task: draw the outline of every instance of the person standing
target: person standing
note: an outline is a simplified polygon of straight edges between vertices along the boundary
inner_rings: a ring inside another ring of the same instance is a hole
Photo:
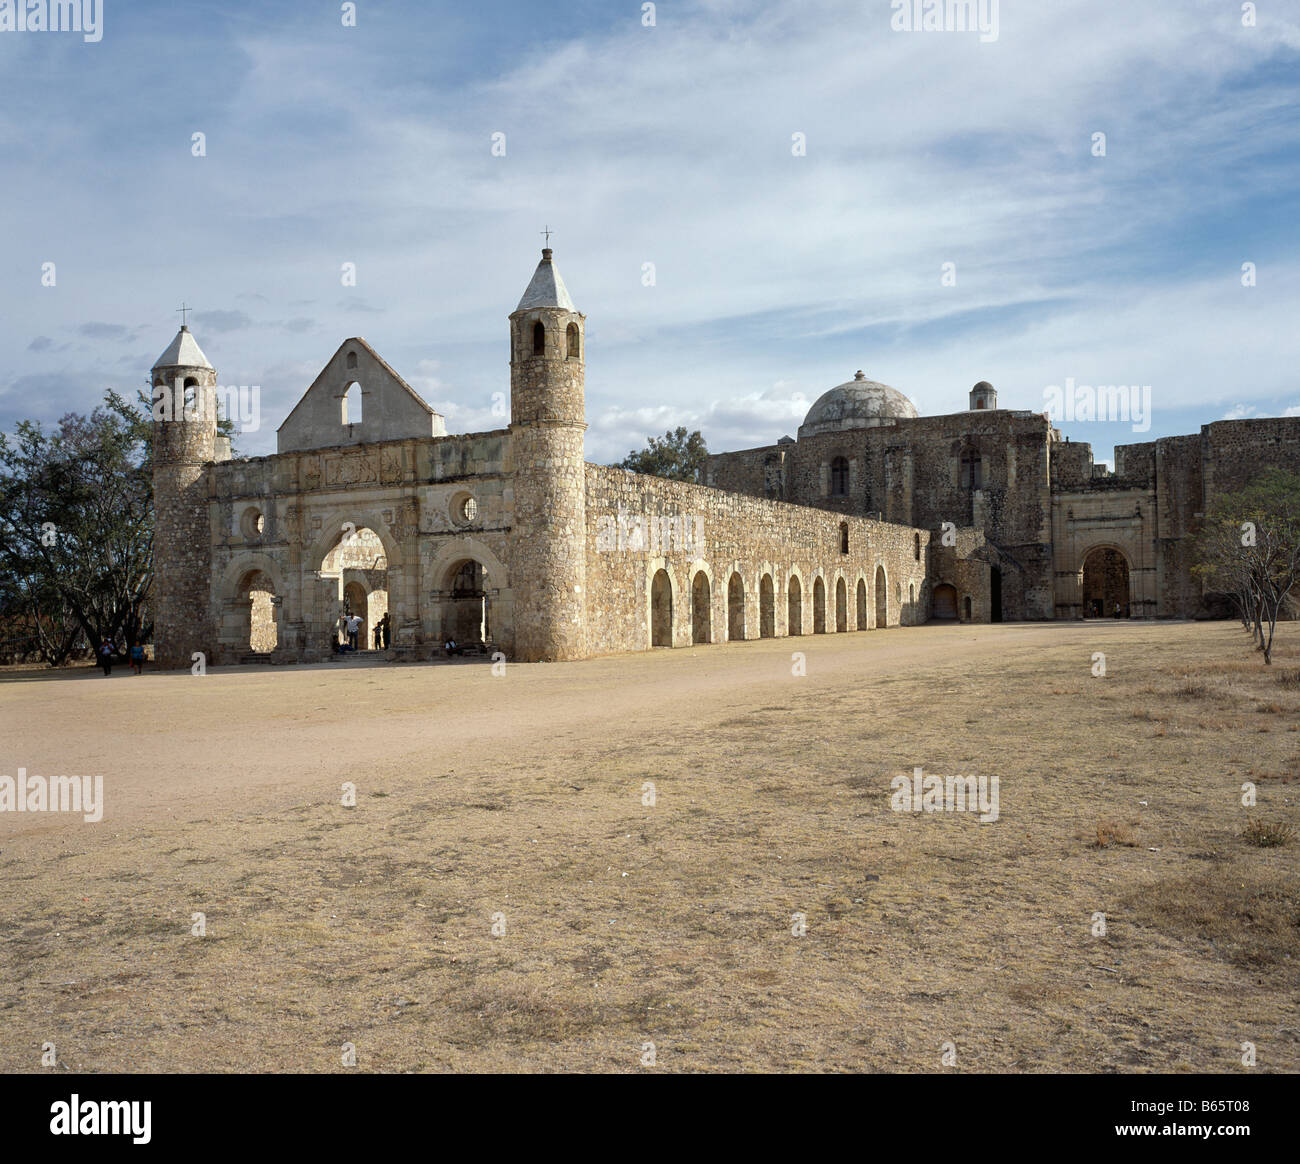
[[[98,655],[100,664],[106,677],[110,676],[114,652],[115,648],[109,638],[104,637],[98,649]]]
[[[131,646],[129,659],[131,670],[138,675],[142,674],[144,658],[144,647],[138,640]]]
[[[390,617],[388,612],[386,611],[380,620],[378,627],[382,635],[382,646],[385,650],[389,648],[390,634]]]
[[[362,620],[358,615],[352,614],[347,620],[347,628],[349,641],[351,648],[354,653],[358,648],[358,636]]]

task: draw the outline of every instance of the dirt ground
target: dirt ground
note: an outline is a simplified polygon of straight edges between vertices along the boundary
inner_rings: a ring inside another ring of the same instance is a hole
[[[57,813],[0,814],[0,1071],[40,1071],[42,1043],[71,1071],[938,1071],[1045,1071],[1242,1071],[1243,1043],[1254,1044],[1257,1071],[1300,1071],[1300,840],[1261,848],[1242,832],[1249,822],[1296,823],[1300,757],[1300,626],[1282,626],[1275,666],[1265,669],[1237,624],[1098,623],[928,627],[740,643],[555,665],[389,664],[358,659],[312,667],[219,669],[206,674],[0,673],[1,776],[104,774],[104,820]],[[926,774],[998,777],[1000,817],[891,810],[891,778],[921,766]],[[1257,806],[1241,806],[1244,782],[1257,786]]]

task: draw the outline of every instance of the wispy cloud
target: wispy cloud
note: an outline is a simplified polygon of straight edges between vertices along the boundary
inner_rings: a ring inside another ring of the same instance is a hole
[[[766,443],[797,427],[801,407],[860,368],[907,393],[926,414],[962,409],[975,380],[992,380],[1005,407],[1041,408],[1044,386],[1063,381],[1151,384],[1154,436],[1238,406],[1261,413],[1295,394],[1300,135],[1297,22],[1271,10],[1246,29],[1236,7],[1201,1],[1064,0],[1050,5],[1002,5],[999,40],[890,32],[887,1],[805,0],[798,4],[709,1],[660,7],[657,27],[643,27],[639,8],[559,4],[542,23],[525,3],[446,13],[434,43],[409,31],[431,17],[413,1],[374,8],[356,30],[342,30],[335,12],[220,5],[197,24],[164,20],[165,7],[142,3],[100,45],[53,63],[42,45],[0,43],[5,109],[42,139],[0,131],[7,177],[0,208],[25,223],[0,284],[0,333],[59,337],[108,311],[159,322],[145,347],[165,347],[181,301],[257,305],[257,309],[197,312],[192,325],[222,376],[263,385],[267,415],[283,416],[342,338],[359,330],[414,384],[422,360],[438,360],[436,396],[451,428],[499,425],[492,394],[508,391],[506,318],[531,274],[546,222],[569,288],[588,317],[588,458],[609,461],[678,422],[702,428],[715,449]],[[188,87],[183,102],[160,106],[151,87],[114,86],[110,102],[92,96],[148,59],[194,52],[222,85]],[[92,407],[99,383],[78,378],[55,390],[63,407]],[[113,176],[89,194],[78,176],[86,167]],[[13,378],[39,371],[36,348],[8,372]],[[59,262],[58,287],[38,286],[44,261]],[[65,83],[51,90],[38,79],[54,66]],[[1242,286],[1241,263],[1257,264],[1256,285]],[[194,131],[206,133],[206,156],[190,154]],[[356,287],[341,285],[342,264],[355,264]],[[0,428],[21,414],[6,395]],[[492,133],[505,134],[505,156],[492,155]],[[274,448],[269,424],[253,452]]]

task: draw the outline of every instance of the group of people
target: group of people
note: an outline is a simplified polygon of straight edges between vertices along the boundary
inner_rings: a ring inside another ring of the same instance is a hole
[[[340,616],[336,630],[334,646],[336,652],[357,651],[359,647],[359,637],[363,619],[356,613],[345,613]],[[389,613],[385,612],[374,628],[373,636],[374,650],[387,649],[390,644],[391,623]]]
[[[118,653],[116,646],[109,637],[103,636],[97,651],[98,660],[106,677],[111,676],[112,665]],[[145,657],[143,644],[139,640],[135,640],[130,647],[128,658],[130,668],[134,674],[142,674]]]

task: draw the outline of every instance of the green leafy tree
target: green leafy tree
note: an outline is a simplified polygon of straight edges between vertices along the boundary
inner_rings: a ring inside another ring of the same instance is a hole
[[[120,645],[148,635],[147,605],[152,579],[153,503],[151,473],[150,411],[143,393],[134,406],[110,390],[104,404],[88,416],[69,412],[49,434],[37,422],[20,421],[12,435],[0,434],[0,561],[8,578],[2,597],[9,631],[3,634],[10,657],[38,656],[54,666],[107,636]]]
[[[645,449],[641,451],[632,450],[618,466],[634,472],[694,483],[702,483],[709,450],[699,429],[689,434],[685,427],[680,426],[674,431],[670,430],[661,438],[650,436]]]

